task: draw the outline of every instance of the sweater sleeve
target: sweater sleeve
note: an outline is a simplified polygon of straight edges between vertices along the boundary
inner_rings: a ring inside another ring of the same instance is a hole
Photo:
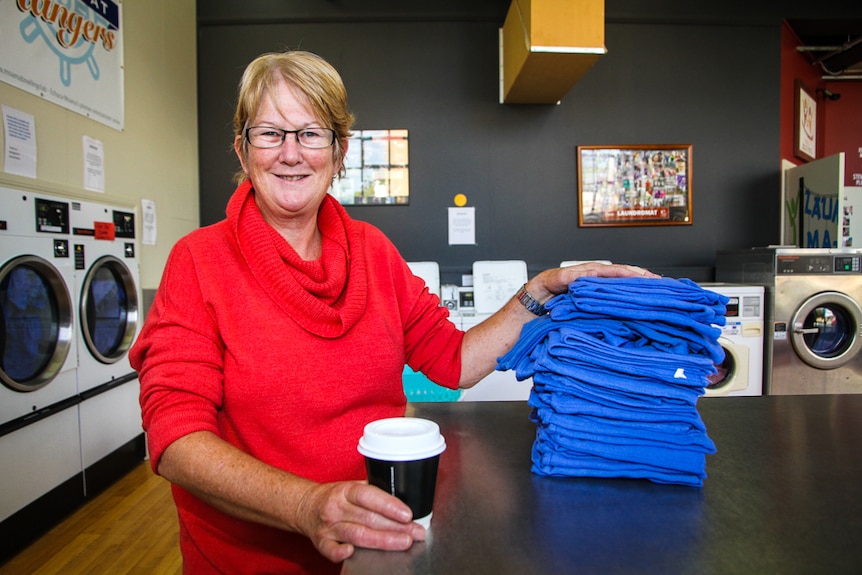
[[[144,428],[147,434],[151,464],[155,472],[162,453],[172,442],[189,433],[204,430],[219,434],[216,415],[222,404],[223,396],[223,346],[213,315],[206,305],[196,273],[194,258],[185,242],[181,241],[171,252],[154,303],[139,337],[131,351],[130,357],[133,367],[138,370],[141,385],[140,398]]]

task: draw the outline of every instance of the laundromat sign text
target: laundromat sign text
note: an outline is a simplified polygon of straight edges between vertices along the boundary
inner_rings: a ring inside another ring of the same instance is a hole
[[[124,128],[122,4],[115,0],[1,0],[0,5],[0,80],[70,110],[119,130]]]
[[[806,235],[804,247],[828,248],[837,247],[837,238],[831,238],[830,229],[834,231],[838,220],[839,204],[837,196],[816,194],[806,187],[804,193],[804,200],[805,230]],[[823,234],[821,239],[820,232]]]
[[[101,43],[104,48],[109,51],[114,49],[115,37],[115,30],[119,30],[119,10],[117,5],[109,0],[90,0],[83,3],[109,23],[107,27],[52,0],[17,0],[18,9],[24,12],[30,12],[35,18],[39,18],[44,22],[50,24],[56,31],[55,36],[60,47],[65,48],[70,48],[76,45],[81,38],[88,42],[95,43]]]

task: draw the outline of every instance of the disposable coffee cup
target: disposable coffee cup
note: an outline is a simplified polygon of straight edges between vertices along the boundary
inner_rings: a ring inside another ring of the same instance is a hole
[[[402,417],[377,420],[366,425],[357,450],[365,457],[368,482],[397,497],[409,506],[413,513],[414,521],[428,528],[431,521],[436,485],[439,457],[447,446],[437,424],[427,419]]]

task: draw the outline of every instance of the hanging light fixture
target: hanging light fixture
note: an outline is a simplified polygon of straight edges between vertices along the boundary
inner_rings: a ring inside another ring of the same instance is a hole
[[[500,103],[555,104],[607,50],[604,44],[604,0],[512,0],[503,26],[500,31]]]

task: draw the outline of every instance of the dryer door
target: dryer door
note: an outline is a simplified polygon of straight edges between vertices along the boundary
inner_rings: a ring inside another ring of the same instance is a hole
[[[0,379],[4,385],[14,390],[24,392],[37,390],[50,383],[63,368],[70,349],[72,333],[72,300],[63,277],[52,264],[40,257],[31,255],[23,255],[7,261],[0,269],[0,347]]]
[[[123,357],[132,345],[136,331],[138,319],[138,309],[137,290],[131,271],[121,260],[109,255],[99,258],[89,269],[82,284],[80,319],[81,328],[88,351],[99,361],[106,364],[114,363]]]
[[[813,367],[826,370],[841,367],[855,358],[862,348],[862,309],[857,302],[845,294],[838,292],[823,292],[806,299],[791,317],[792,331],[790,338],[793,347],[800,360]]]

